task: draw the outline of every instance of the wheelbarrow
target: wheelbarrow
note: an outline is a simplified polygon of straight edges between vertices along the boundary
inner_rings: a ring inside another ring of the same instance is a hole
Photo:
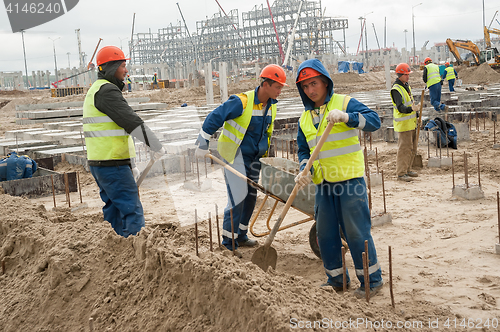
[[[270,234],[271,230],[270,221],[275,210],[279,202],[286,203],[295,185],[295,177],[299,172],[299,164],[294,161],[282,158],[268,158],[260,158],[262,166],[261,169],[261,178],[262,186],[266,191],[261,191],[266,195],[253,216],[249,224],[249,229],[252,235],[256,237],[262,237]],[[286,229],[314,220],[314,206],[316,185],[311,183],[300,190],[292,203],[291,207],[308,216],[304,219],[281,226],[278,231]],[[268,230],[260,233],[254,230],[255,223],[266,202],[269,197],[275,199],[272,209],[267,219],[266,224]],[[309,232],[309,243],[312,250],[317,257],[321,258],[316,232],[316,222],[314,222]],[[344,236],[341,231],[343,245],[348,248],[347,243],[345,243]]]

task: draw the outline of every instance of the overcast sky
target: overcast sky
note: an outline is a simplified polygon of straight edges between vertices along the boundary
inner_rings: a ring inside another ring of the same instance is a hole
[[[49,38],[61,38],[54,41],[58,68],[68,68],[68,53],[71,67],[78,66],[78,47],[75,29],[80,29],[83,50],[90,58],[99,39],[102,38],[101,46],[110,45],[122,46],[125,50],[131,34],[133,13],[136,13],[135,32],[154,32],[171,24],[177,24],[181,19],[176,3],[178,2],[191,33],[196,32],[196,22],[211,18],[219,9],[216,0],[80,0],[76,7],[64,15],[52,21],[26,31],[25,36],[26,55],[29,75],[34,70],[54,70],[53,42]],[[415,18],[415,44],[419,50],[428,39],[428,48],[438,42],[444,42],[446,38],[479,40],[483,37],[483,1],[476,0],[412,1],[401,2],[397,1],[352,0],[330,1],[322,0],[322,5],[326,10],[326,17],[348,18],[349,27],[346,31],[346,42],[349,53],[355,53],[358,45],[360,33],[360,16],[366,16],[368,31],[368,49],[376,49],[377,45],[372,24],[375,25],[380,45],[384,45],[384,17],[387,21],[387,46],[394,46],[400,49],[405,47],[405,35],[403,31],[407,29],[407,47],[412,48],[412,5]],[[0,7],[0,71],[24,71],[23,51],[21,33],[12,33],[5,8]],[[218,0],[226,12],[238,8],[240,23],[242,13],[251,10],[254,6],[267,5],[265,0]],[[486,26],[490,23],[496,11],[500,9],[500,1],[484,0]],[[333,37],[342,41],[342,31],[337,31]],[[491,26],[500,29],[500,24],[495,20]]]

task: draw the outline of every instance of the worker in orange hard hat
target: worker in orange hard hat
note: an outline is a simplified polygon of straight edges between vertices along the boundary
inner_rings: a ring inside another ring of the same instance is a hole
[[[449,89],[450,92],[454,92],[455,91],[454,88],[455,79],[458,79],[458,74],[455,69],[452,66],[451,67],[449,62],[446,62],[445,65],[445,70],[443,74],[443,79],[447,80],[448,81]]]
[[[315,192],[315,207],[316,235],[327,280],[322,286],[341,292],[343,288],[342,250],[341,229],[346,238],[355,267],[357,277],[361,285],[354,292],[355,297],[364,296],[365,287],[369,287],[371,296],[377,294],[383,286],[382,271],[378,260],[375,246],[371,233],[371,219],[367,196],[366,184],[364,179],[365,167],[363,154],[358,137],[358,131],[373,132],[380,128],[381,122],[377,113],[359,101],[349,96],[334,93],[333,82],[326,68],[318,59],[310,59],[301,63],[297,71],[296,85],[305,109],[298,122],[297,139],[300,174],[295,177],[295,181],[300,190],[307,186],[306,192]],[[324,135],[328,136],[310,170],[305,175],[301,174],[317,147],[318,140]],[[363,268],[362,254],[365,250],[365,240],[368,244],[369,282],[367,286],[362,274]],[[350,288],[350,276],[346,272],[347,288]],[[333,128],[328,132],[328,123],[334,123]]]
[[[432,63],[432,59],[429,57],[425,57],[424,62],[425,66],[423,72],[423,80],[426,84],[429,90],[430,98],[431,103],[435,110],[439,112],[443,110],[447,112],[449,107],[442,103],[441,102],[441,87],[443,83],[441,77],[439,68],[436,64]]]
[[[160,141],[128,104],[122,95],[122,91],[125,85],[124,81],[127,76],[126,57],[120,48],[113,46],[106,46],[99,50],[96,59],[98,67],[98,78],[88,90],[83,107],[83,124],[88,164],[99,188],[101,198],[105,204],[103,208],[104,220],[108,221],[117,234],[126,237],[137,234],[145,224],[143,209],[138,194],[138,188],[135,180],[139,175],[139,171],[134,165],[135,151],[134,142],[132,136],[142,141],[155,152],[155,158],[160,158],[165,152]]]
[[[207,115],[197,140],[198,147],[194,154],[199,158],[204,158],[208,151],[209,138],[221,127],[223,128],[218,140],[217,150],[224,160],[237,170],[255,182],[259,181],[261,165],[260,158],[268,154],[277,110],[276,105],[277,99],[286,83],[286,74],[282,67],[272,64],[263,68],[260,74],[261,84],[253,90],[232,96],[217,108]],[[257,241],[247,236],[248,225],[256,203],[256,189],[232,173],[225,171],[224,175],[225,179],[228,198],[228,203],[224,212],[222,243],[226,249],[232,250],[231,218],[233,221],[235,242],[233,247],[252,246],[258,245]],[[229,210],[232,209],[232,218]],[[240,255],[237,250],[236,254]]]
[[[158,81],[157,73],[154,73],[152,80],[152,88],[155,89],[155,88],[157,89],[159,88]]]
[[[398,133],[398,147],[396,167],[397,179],[406,182],[412,181],[412,178],[418,176],[417,172],[412,171],[411,168],[416,150],[418,140],[416,136],[417,113],[420,106],[415,104],[409,83],[409,76],[412,71],[409,65],[405,63],[400,63],[395,70],[397,77],[390,92],[393,106],[393,121],[394,131]]]

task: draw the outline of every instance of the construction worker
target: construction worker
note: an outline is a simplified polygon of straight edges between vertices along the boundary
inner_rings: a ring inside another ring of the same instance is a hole
[[[153,89],[157,88],[157,89],[159,88],[158,81],[157,73],[154,73],[152,80],[152,85]]]
[[[369,288],[373,296],[383,287],[382,274],[371,233],[371,221],[365,181],[363,177],[365,171],[363,154],[358,138],[358,130],[371,132],[379,129],[381,122],[377,113],[355,99],[345,95],[334,94],[333,83],[327,71],[320,61],[315,58],[302,62],[298,69],[296,84],[305,109],[299,120],[297,139],[300,170],[303,170],[322,135],[327,134],[328,138],[322,147],[318,159],[314,161],[311,171],[304,177],[301,173],[294,179],[301,189],[312,181],[316,184],[315,205],[315,216],[319,248],[328,280],[322,287],[332,287],[336,291],[341,291],[343,284],[343,274],[341,250],[342,246],[340,231],[342,229],[349,247],[361,287],[354,292],[355,296],[364,298],[365,290],[362,255],[364,251],[364,241],[368,240],[369,278]],[[335,123],[331,133],[324,133],[328,121]],[[347,286],[351,284],[347,273]]]
[[[128,92],[131,92],[132,90],[131,83],[132,85],[132,81],[129,74],[128,76],[127,74],[127,79],[126,83],[127,81]]]
[[[145,223],[142,205],[139,199],[137,186],[134,178],[139,172],[137,168],[132,169],[131,159],[135,157],[135,147],[131,135],[142,141],[154,151],[156,158],[160,158],[165,151],[158,139],[139,116],[132,109],[122,95],[122,91],[127,73],[125,56],[119,47],[107,46],[99,50],[96,59],[98,67],[98,80],[93,83],[86,96],[83,108],[83,126],[87,151],[88,166],[99,187],[101,198],[105,204],[103,208],[104,220],[108,221],[117,234],[127,237],[138,233]]]
[[[441,88],[442,82],[440,74],[439,68],[436,64],[432,63],[432,59],[428,56],[424,61],[425,66],[423,72],[423,80],[426,84],[430,94],[430,99],[431,103],[435,110],[439,112],[443,110],[447,112],[449,107],[442,103],[441,102]]]
[[[203,158],[208,152],[208,143],[211,136],[223,125],[223,130],[219,138],[217,149],[221,156],[232,167],[255,182],[259,181],[261,165],[259,158],[267,155],[274,126],[277,98],[286,84],[286,74],[280,66],[272,64],[265,67],[260,74],[261,84],[254,90],[231,96],[228,100],[211,112],[205,119],[197,141],[198,147],[195,152],[197,158]],[[249,221],[256,203],[257,194],[256,190],[231,172],[225,170],[224,175],[228,197],[228,203],[224,211],[222,243],[227,249],[232,250],[231,209],[234,228],[235,248],[242,246],[256,246],[259,242],[248,238],[247,233]],[[236,255],[242,256],[237,250]]]
[[[455,91],[454,88],[455,79],[458,79],[458,74],[455,69],[452,66],[451,67],[449,62],[446,62],[445,65],[445,71],[443,77],[444,80],[445,78],[448,82],[449,88],[450,93]]]
[[[413,177],[418,177],[417,173],[411,170],[411,168],[417,147],[418,138],[416,136],[417,113],[419,109],[419,105],[415,105],[409,83],[409,76],[412,71],[409,65],[405,63],[400,63],[396,68],[397,78],[392,87],[391,92],[391,97],[393,105],[393,121],[394,131],[398,133],[398,141],[397,164],[396,170],[397,174],[397,179],[403,181],[411,181]]]
[[[0,159],[0,181],[8,181],[21,179],[26,178],[31,178],[37,169],[37,165],[36,161],[32,159],[25,155],[19,156],[15,151],[11,151],[4,159]]]

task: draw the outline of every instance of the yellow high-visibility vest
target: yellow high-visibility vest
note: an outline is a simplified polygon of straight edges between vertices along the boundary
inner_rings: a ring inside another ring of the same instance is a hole
[[[344,123],[337,123],[333,127],[321,149],[318,158],[313,162],[314,172],[312,179],[315,184],[320,184],[325,180],[329,182],[338,182],[361,177],[364,175],[364,157],[359,142],[357,129],[349,127]],[[327,105],[323,116],[318,125],[318,130],[314,125],[315,120],[311,110],[307,110],[303,112],[299,120],[301,129],[305,135],[311,154],[316,147],[317,143],[323,135],[327,125],[326,117],[331,109],[338,109],[345,112],[349,101],[351,97],[344,95],[334,94]]]
[[[94,100],[95,95],[104,84],[113,84],[105,79],[99,79],[92,85],[87,94],[84,102],[83,111],[83,129],[85,137],[85,141],[87,148],[87,159],[96,161],[123,160],[132,158],[136,156],[134,143],[132,138],[123,128],[118,125],[109,117],[105,114],[101,112],[95,107]]]
[[[231,164],[233,163],[238,149],[242,142],[247,130],[253,115],[258,116],[263,116],[262,110],[256,109],[254,111],[254,104],[255,90],[244,92],[247,97],[247,104],[241,116],[231,120],[225,121],[223,126],[223,130],[218,140],[217,150],[222,157]],[[272,120],[267,132],[268,138],[268,148],[274,127],[274,122],[277,112],[276,104],[272,104],[270,108],[271,112]]]
[[[416,128],[416,113],[414,110],[410,113],[400,113],[396,105],[392,99],[393,109],[393,124],[395,132],[403,132],[413,130]],[[394,84],[391,90],[397,90],[401,95],[403,100],[403,104],[408,107],[412,105],[413,101],[411,97],[411,89],[409,86],[410,92],[409,94],[404,87],[398,84]]]
[[[445,79],[448,80],[455,79],[456,77],[454,72],[454,68],[452,67],[447,67],[445,68],[446,74]]]
[[[427,69],[427,87],[429,87],[441,81],[441,78],[439,68],[436,64],[432,63],[430,63],[424,67],[428,68]]]

